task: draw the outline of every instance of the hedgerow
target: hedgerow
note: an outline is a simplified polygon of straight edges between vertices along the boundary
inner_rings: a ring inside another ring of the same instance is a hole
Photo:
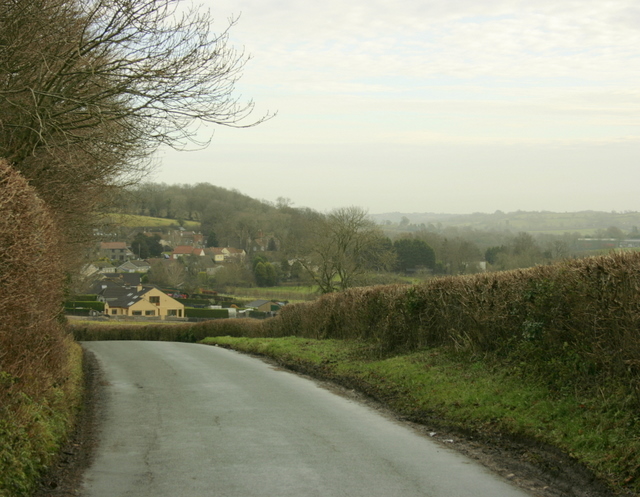
[[[82,382],[77,370],[81,360],[78,354],[79,349],[68,335],[60,319],[64,276],[59,256],[61,252],[56,227],[50,212],[23,178],[5,163],[0,160],[0,317],[0,440],[0,497],[29,495],[36,483],[40,473],[48,464],[65,435],[72,420]]]

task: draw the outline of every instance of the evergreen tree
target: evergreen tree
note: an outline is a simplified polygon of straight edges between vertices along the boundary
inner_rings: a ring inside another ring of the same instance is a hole
[[[396,240],[393,245],[397,255],[397,261],[396,266],[398,270],[405,271],[419,267],[425,267],[431,269],[435,268],[435,252],[424,240],[405,238],[404,239]]]

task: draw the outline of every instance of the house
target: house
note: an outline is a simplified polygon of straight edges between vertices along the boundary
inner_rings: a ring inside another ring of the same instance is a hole
[[[128,260],[134,256],[134,255],[130,250],[125,242],[100,242],[99,252],[101,257],[106,257],[111,260],[122,261]]]
[[[126,287],[135,287],[141,284],[141,273],[116,273],[115,274],[105,275],[103,280],[109,280]]]
[[[90,276],[98,273],[102,274],[115,273],[117,269],[111,263],[107,262],[99,261],[94,262],[86,265],[82,268],[82,273],[86,276]]]
[[[117,267],[118,271],[130,273],[137,272],[147,273],[150,270],[151,266],[147,261],[137,260],[131,260],[125,262]]]
[[[192,255],[199,256],[204,256],[205,254],[204,249],[191,246],[187,245],[181,245],[176,247],[175,247],[172,253],[172,259],[176,259],[180,257]]]
[[[140,285],[135,288],[128,288],[112,289],[103,293],[102,297],[105,304],[104,313],[110,317],[136,317],[152,319],[161,319],[184,318],[185,316],[183,304],[170,297],[155,286],[145,286]],[[109,298],[104,295],[109,295],[114,298]]]
[[[245,307],[253,309],[258,311],[265,312],[272,312],[274,313],[280,310],[281,304],[268,300],[255,300],[255,301],[248,303]]]
[[[246,255],[246,251],[242,249],[238,249],[230,247],[227,247],[222,249],[222,251],[225,257],[225,260],[229,258],[239,259],[239,260],[243,261]]]
[[[223,265],[217,264],[213,258],[209,256],[204,256],[206,257],[198,258],[196,267],[200,271],[205,272],[208,276],[212,276],[219,270],[223,268]]]
[[[225,259],[225,255],[222,248],[218,247],[210,247],[204,249],[206,255],[210,256],[213,260],[214,262],[218,263],[222,263]]]
[[[204,237],[202,233],[192,231],[188,231],[181,227],[177,230],[175,230],[168,234],[168,240],[171,244],[176,245],[188,245],[200,248],[202,248],[204,244]]]
[[[105,274],[99,279],[94,281],[91,288],[91,293],[96,294],[100,301],[112,300],[116,298],[120,295],[122,289],[129,290],[138,287],[141,283],[141,273],[114,273],[112,274]]]

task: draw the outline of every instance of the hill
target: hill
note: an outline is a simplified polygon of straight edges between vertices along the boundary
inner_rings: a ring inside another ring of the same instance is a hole
[[[457,214],[435,213],[406,213],[394,212],[370,215],[377,222],[384,225],[398,225],[410,229],[413,225],[417,228],[433,226],[438,227],[467,227],[479,230],[542,233],[552,233],[579,232],[585,235],[614,226],[626,231],[632,231],[634,227],[640,227],[640,212],[611,212],[589,211],[559,213],[546,211],[519,211],[507,213],[497,211],[491,214],[487,213]]]

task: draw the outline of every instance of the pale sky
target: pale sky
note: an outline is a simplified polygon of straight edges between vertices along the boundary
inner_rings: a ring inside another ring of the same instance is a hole
[[[461,213],[527,210],[571,211],[592,210],[640,211],[640,2],[636,0],[333,0],[207,0],[207,4],[221,29],[229,16],[242,14],[231,35],[233,45],[253,55],[238,86],[238,95],[256,101],[255,116],[277,111],[276,118],[251,129],[217,128],[209,148],[193,152],[163,151],[153,181],[171,183],[210,183],[274,203],[278,197],[290,198],[293,207],[309,207],[321,211],[355,205],[376,213],[397,211]]]

